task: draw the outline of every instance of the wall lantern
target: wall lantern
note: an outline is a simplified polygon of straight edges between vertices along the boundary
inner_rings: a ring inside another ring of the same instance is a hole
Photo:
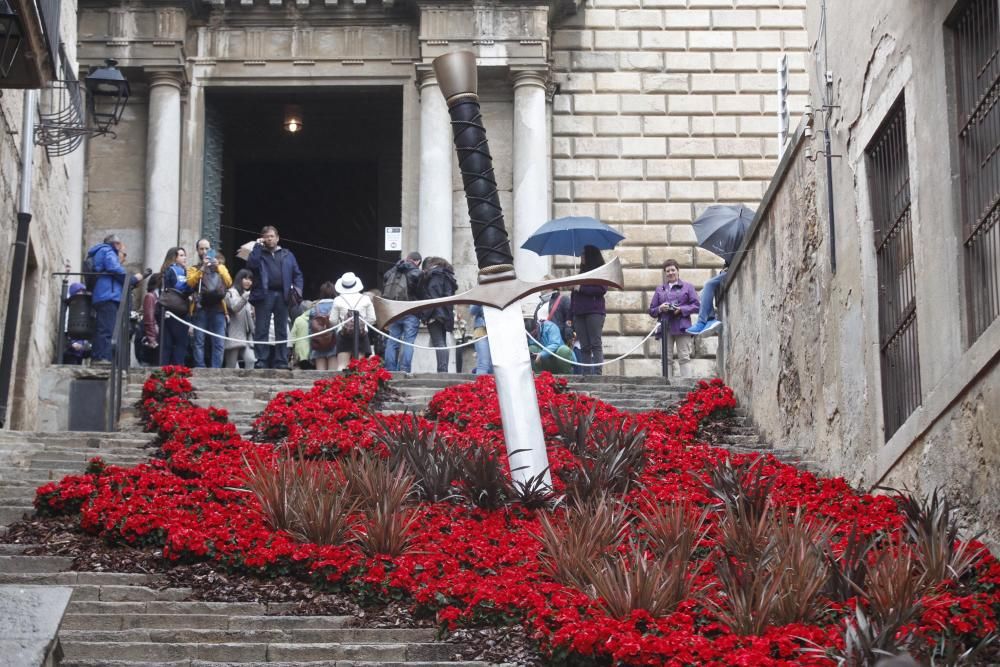
[[[117,125],[120,120],[130,93],[130,88],[128,82],[118,68],[115,60],[107,59],[104,66],[94,67],[86,77],[84,82],[88,93],[88,110],[99,133],[104,134],[109,133],[111,125]]]
[[[23,29],[19,18],[6,0],[0,0],[0,78],[7,78],[13,68],[14,62],[23,41]]]
[[[292,134],[300,132],[303,128],[302,111],[300,105],[286,105],[283,126],[286,131]]]

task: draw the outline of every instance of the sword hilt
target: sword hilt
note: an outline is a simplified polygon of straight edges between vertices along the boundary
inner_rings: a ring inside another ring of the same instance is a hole
[[[477,89],[478,85],[475,54],[467,50],[446,54],[435,59],[433,65],[439,85],[448,105],[468,209],[479,270],[479,283],[485,283],[514,278],[513,257],[500,203],[491,155],[482,118]]]

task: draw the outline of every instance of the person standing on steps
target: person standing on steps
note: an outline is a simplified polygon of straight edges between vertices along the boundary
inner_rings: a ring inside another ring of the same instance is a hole
[[[197,329],[193,329],[193,358],[196,367],[222,368],[224,358],[225,342],[222,337],[226,335],[227,313],[225,302],[227,290],[232,286],[233,282],[224,263],[219,262],[209,240],[204,238],[197,241],[196,248],[198,260],[196,264],[187,268],[187,283],[193,290],[193,307],[192,324],[213,334],[208,342],[209,351],[207,363],[205,352],[207,334]]]
[[[573,326],[580,344],[582,363],[591,364],[600,364],[604,361],[602,335],[606,314],[605,295],[608,289],[601,285],[580,285],[573,288],[571,299],[571,309]],[[588,245],[583,248],[580,273],[585,273],[600,267],[605,263],[598,247]],[[602,375],[602,366],[585,366],[583,371],[583,375]]]
[[[189,335],[189,325],[184,316],[177,314],[177,318],[164,316],[161,333],[160,356],[161,365],[185,365],[186,361]],[[190,298],[192,290],[187,282],[186,251],[181,247],[173,247],[167,251],[161,270],[161,301],[165,298],[164,293],[168,291],[177,292],[173,296],[186,300]],[[187,303],[182,303],[183,308],[187,307]]]
[[[278,231],[274,226],[267,225],[263,228],[247,259],[246,267],[253,273],[253,285],[250,298],[255,310],[254,338],[257,344],[255,368],[288,369],[288,349],[286,345],[267,345],[272,316],[274,321],[274,332],[277,341],[287,339],[290,303],[298,304],[302,298],[303,276],[296,259],[291,251],[280,246]]]
[[[661,339],[665,331],[668,336],[668,341],[672,347],[676,346],[676,355],[680,377],[688,377],[694,337],[686,332],[691,325],[690,316],[699,310],[700,303],[693,285],[680,279],[679,264],[673,259],[667,259],[663,265],[664,283],[655,289],[649,309],[649,315],[660,322],[660,328],[655,338]],[[673,350],[667,349],[666,354],[673,354]]]
[[[393,337],[404,341],[409,344],[402,344],[387,338],[385,350],[385,370],[410,373],[412,369],[412,360],[414,348],[410,345],[415,341],[419,327],[419,319],[416,314],[409,314],[389,324],[388,333]],[[400,260],[384,274],[383,298],[398,301],[416,300],[421,273],[420,266],[422,258],[419,252],[414,251],[409,253],[405,258]]]
[[[419,298],[423,300],[453,296],[458,288],[452,267],[448,261],[439,257],[428,257],[424,262],[424,269],[418,289]],[[447,344],[447,333],[454,330],[455,319],[453,305],[435,307],[421,312],[420,317],[426,323],[430,337],[431,347],[444,348]],[[437,373],[447,373],[449,364],[449,349],[437,349],[436,353]]]
[[[337,295],[333,300],[333,321],[343,324],[337,335],[336,349],[337,355],[337,366],[334,370],[346,370],[353,355],[355,334],[358,340],[358,358],[363,358],[372,354],[367,329],[368,325],[374,325],[376,317],[373,303],[370,297],[362,292],[364,288],[361,280],[352,272],[346,272],[336,283],[334,287]],[[354,312],[358,313],[357,323],[358,331],[354,329]]]
[[[237,273],[232,286],[228,291],[226,297],[226,303],[229,320],[227,327],[227,338],[239,340],[225,340],[225,368],[237,368],[241,356],[245,368],[252,368],[256,360],[254,349],[252,343],[254,339],[254,319],[253,308],[249,301],[253,280],[252,273],[246,269],[241,269]]]
[[[109,363],[111,359],[111,342],[118,308],[121,300],[127,272],[123,265],[126,250],[124,244],[116,234],[109,234],[102,242],[90,248],[87,255],[94,272],[104,274],[96,277],[93,288],[92,305],[96,315],[96,328],[92,348],[92,362],[97,363]],[[130,278],[133,285],[142,279],[142,274],[136,273]]]

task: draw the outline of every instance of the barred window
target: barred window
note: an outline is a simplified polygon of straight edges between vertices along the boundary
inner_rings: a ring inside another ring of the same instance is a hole
[[[965,0],[957,5],[948,23],[953,41],[957,106],[957,133],[961,178],[965,279],[967,302],[969,341],[975,341],[1000,313],[1000,163],[1000,98],[1000,19],[997,0]]]
[[[881,381],[886,441],[892,436],[921,402],[914,261],[909,173],[904,101],[901,97],[891,110],[866,150],[871,198],[877,268]]]

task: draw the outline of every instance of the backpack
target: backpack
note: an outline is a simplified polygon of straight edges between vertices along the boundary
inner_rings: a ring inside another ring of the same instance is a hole
[[[384,275],[383,298],[396,301],[405,301],[410,300],[408,281],[408,272],[397,265],[388,270]]]
[[[328,308],[325,314],[322,313],[319,306],[314,307],[309,316],[309,334],[316,334],[319,332],[324,332],[310,337],[310,345],[311,349],[321,352],[326,352],[332,350],[336,343],[336,332],[331,330],[327,331],[333,327],[330,317],[332,310],[332,303]]]
[[[349,308],[345,317],[340,321],[344,324],[340,330],[340,335],[348,337],[353,337],[354,333],[354,313],[357,312],[357,308]],[[359,316],[358,318],[359,326],[359,336],[367,336],[367,325],[364,319]],[[351,305],[344,296],[341,296],[342,301],[349,306]],[[361,298],[359,297],[353,305],[356,306],[360,304]]]
[[[219,305],[225,297],[226,289],[224,282],[218,271],[213,269],[203,271],[199,290],[199,297],[202,307]]]
[[[82,271],[86,274],[84,277],[84,283],[87,291],[93,293],[96,288],[97,280],[100,276],[96,275],[89,275],[99,273],[95,263],[96,253],[93,255],[88,254],[83,260],[82,265]]]

